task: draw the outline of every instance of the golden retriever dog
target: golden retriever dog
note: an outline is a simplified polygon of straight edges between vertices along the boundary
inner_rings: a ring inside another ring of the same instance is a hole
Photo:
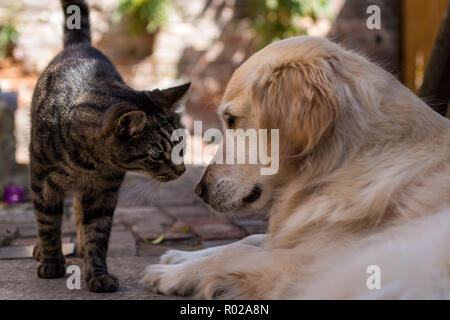
[[[217,212],[245,212],[270,206],[269,229],[267,235],[253,235],[230,245],[191,252],[171,250],[162,256],[160,263],[147,267],[143,281],[151,289],[166,294],[190,295],[197,298],[278,299],[403,299],[429,298],[450,299],[450,121],[436,113],[390,74],[361,56],[325,39],[310,37],[295,37],[271,44],[254,55],[236,70],[228,85],[219,111],[226,128],[279,129],[279,169],[276,175],[260,175],[261,164],[209,164],[195,191]]]

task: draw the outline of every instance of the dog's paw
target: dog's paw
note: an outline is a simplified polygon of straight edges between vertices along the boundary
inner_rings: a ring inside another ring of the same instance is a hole
[[[100,293],[101,292],[112,292],[116,291],[119,287],[119,282],[118,278],[113,275],[107,273],[99,275],[93,276],[88,280],[86,281],[89,291],[94,292]]]
[[[192,294],[195,289],[194,280],[191,273],[184,270],[183,265],[155,264],[157,265],[149,265],[144,272],[144,276],[141,282],[154,292],[170,295],[176,295],[187,296]]]
[[[233,299],[248,299],[248,287],[241,287],[242,283],[241,283],[243,275],[235,273],[231,273],[229,274],[217,275],[213,275],[203,280],[203,285],[201,293],[201,297],[204,299],[213,299],[215,300],[220,299],[224,299],[228,300]],[[254,296],[252,299],[256,299]]]
[[[171,249],[173,250],[169,250],[164,254],[160,257],[160,264],[179,264],[196,258],[196,256],[195,252],[185,251],[175,250]]]
[[[221,250],[221,247],[216,247],[210,248],[200,250],[192,251],[169,250],[161,256],[160,261],[161,264],[179,264],[199,259],[206,258],[213,255]]]

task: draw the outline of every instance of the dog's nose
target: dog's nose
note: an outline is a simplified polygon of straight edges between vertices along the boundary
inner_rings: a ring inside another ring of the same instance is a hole
[[[199,182],[196,186],[194,191],[197,196],[201,198],[204,198],[206,193],[206,186],[202,183],[204,182]]]

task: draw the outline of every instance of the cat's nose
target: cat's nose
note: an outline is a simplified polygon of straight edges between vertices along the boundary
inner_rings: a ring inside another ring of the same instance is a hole
[[[174,167],[174,172],[177,174],[175,175],[181,176],[186,170],[186,168],[184,164],[179,164],[181,165],[178,165]]]

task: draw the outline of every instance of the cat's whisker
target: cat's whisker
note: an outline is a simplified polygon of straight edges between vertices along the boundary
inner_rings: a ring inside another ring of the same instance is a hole
[[[145,184],[143,183],[138,183],[133,187],[127,195],[133,202],[132,201],[131,207],[135,207],[138,199],[138,195],[142,190]]]
[[[144,196],[145,196],[146,190],[152,186],[153,182],[151,181],[146,181],[146,182],[141,184],[133,205],[133,207],[140,206],[140,203]]]
[[[145,197],[145,206],[149,206],[149,200],[148,202],[149,196],[150,195],[151,195],[153,190],[155,189],[155,185],[157,190],[157,188],[159,183],[156,179],[153,184],[152,183],[151,188],[147,189]]]
[[[146,206],[146,199],[149,192],[153,187],[155,183],[154,181],[151,181],[146,183],[144,188],[143,189],[139,199],[139,202],[141,206]]]
[[[125,194],[122,196],[120,196],[120,199],[128,199],[131,195],[135,194],[142,185],[140,184],[134,184],[131,188],[127,190]]]
[[[150,206],[151,206],[153,202],[153,198],[154,199],[156,194],[159,192],[161,183],[159,182],[158,181],[156,189],[153,193],[153,195],[150,201],[149,207]]]
[[[146,188],[144,195],[144,201],[143,205],[147,206],[148,204],[148,200],[149,196],[158,184],[159,182],[156,180],[154,180],[148,188]]]

